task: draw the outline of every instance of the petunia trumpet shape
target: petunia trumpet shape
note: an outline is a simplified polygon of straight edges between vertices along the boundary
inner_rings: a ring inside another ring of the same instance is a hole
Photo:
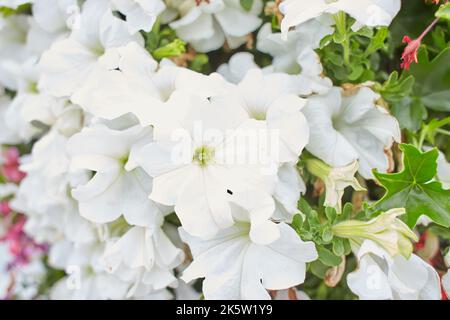
[[[308,159],[306,162],[307,168],[310,172],[321,179],[325,183],[326,193],[324,205],[335,208],[340,213],[342,209],[342,199],[345,189],[350,186],[357,191],[365,190],[355,177],[355,175],[358,169],[358,162],[356,161],[344,167],[331,167],[317,159]]]
[[[122,131],[110,129],[104,126],[83,129],[80,133],[74,135],[68,142],[68,151],[71,158],[72,169],[92,171],[94,176],[86,183],[76,186],[72,192],[73,197],[78,200],[80,213],[84,218],[97,223],[111,222],[123,215],[126,221],[132,225],[154,227],[159,215],[168,213],[168,209],[155,203],[148,198],[152,188],[152,179],[134,164],[135,150],[143,143],[152,141],[152,128],[143,128],[138,125]]]
[[[250,118],[265,122],[268,130],[273,130],[279,132],[279,162],[283,162],[297,163],[300,155],[309,140],[309,127],[305,117],[301,111],[306,104],[306,99],[299,98],[296,94],[296,86],[289,75],[278,73],[264,75],[261,70],[250,70],[245,77],[238,85],[237,89],[242,106],[247,112]]]
[[[372,241],[368,240],[361,245],[357,251],[358,265],[358,269],[347,276],[347,283],[349,287],[360,299],[369,300],[439,300],[441,296],[439,280],[439,275],[433,267],[414,254],[407,258],[400,255],[392,256]]]
[[[389,160],[385,150],[390,148],[394,141],[400,142],[401,138],[398,121],[385,110],[376,104],[379,96],[366,86],[345,91],[337,88],[331,89],[329,93],[323,96],[316,96],[309,99],[307,105],[302,111],[305,115],[310,126],[310,139],[307,150],[331,166],[338,167],[346,166],[355,160],[359,160],[359,172],[364,178],[369,179],[373,178],[372,169],[375,168],[382,172],[386,172],[389,168]]]
[[[416,234],[403,222],[396,217],[405,214],[405,209],[400,208],[387,211],[382,213],[378,216],[368,221],[349,220],[338,223],[332,227],[332,231],[335,236],[349,239],[355,243],[360,244],[366,239],[374,242],[385,250],[392,256],[401,255],[408,259],[412,255],[413,247],[411,240],[418,241]]]
[[[230,48],[234,49],[245,43],[247,34],[253,32],[260,26],[262,21],[258,16],[262,12],[263,2],[260,0],[254,0],[250,11],[243,10],[239,0],[215,0],[205,1],[187,0],[177,5],[181,18],[169,24],[181,39],[191,44],[197,51],[206,52],[218,49],[224,45],[225,41]]]
[[[159,226],[152,229],[136,226],[131,228],[124,234],[109,240],[101,259],[108,273],[113,274],[119,279],[132,284],[127,294],[131,296],[140,291],[152,292],[163,289],[169,286],[174,288],[177,284],[177,280],[173,273],[173,268],[177,267],[184,259],[183,251],[175,247]],[[159,225],[163,222],[161,218]]]
[[[152,29],[153,26],[156,21],[159,14],[165,10],[165,3],[161,0],[112,0],[112,3],[116,9],[125,15],[128,28],[131,35],[141,30],[148,32]]]
[[[142,44],[142,37],[138,34],[134,35],[130,35],[124,21],[118,18],[113,16],[107,0],[88,0],[83,5],[79,23],[73,30],[69,38],[60,41],[56,41],[49,50],[44,53],[40,62],[43,73],[41,81],[41,85],[51,94],[58,97],[69,97],[80,89],[92,73],[96,66],[101,63],[103,56],[109,49],[122,46],[134,41]]]
[[[175,210],[185,230],[192,235],[207,238],[215,235],[221,229],[231,227],[234,223],[227,195],[251,190],[260,191],[261,203],[272,196],[278,167],[266,145],[272,140],[266,126],[263,122],[249,118],[236,96],[228,95],[205,98],[177,91],[171,97],[165,109],[168,114],[165,123],[155,127],[154,135],[155,141],[143,147],[136,161],[153,179],[153,188],[150,198],[164,205],[175,205]]]
[[[282,290],[304,283],[306,268],[306,263],[316,260],[318,256],[314,244],[310,242],[303,242],[291,227],[283,223],[278,224],[271,227],[278,231],[279,236],[270,242],[263,244],[253,241],[249,235],[251,231],[250,223],[244,219],[227,229],[222,230],[212,239],[205,241],[190,235],[184,230],[180,228],[180,234],[182,238],[190,247],[194,260],[188,268],[183,272],[182,279],[187,282],[197,278],[205,278],[203,285],[203,292],[206,299],[223,299],[227,300],[248,299],[271,299],[267,290]],[[271,230],[267,232],[271,234],[275,231]]]

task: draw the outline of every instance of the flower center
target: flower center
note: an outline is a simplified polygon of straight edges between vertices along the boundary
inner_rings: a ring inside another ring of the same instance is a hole
[[[214,158],[215,154],[215,149],[211,147],[205,146],[201,146],[196,149],[193,156],[193,161],[197,163],[201,166],[205,166],[211,162]]]
[[[253,119],[257,120],[262,121],[266,120],[266,113],[259,110],[255,108],[256,109],[250,110],[250,117]]]

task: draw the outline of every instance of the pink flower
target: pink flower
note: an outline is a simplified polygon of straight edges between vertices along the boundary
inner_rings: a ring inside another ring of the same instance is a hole
[[[8,202],[6,201],[0,201],[0,213],[5,216],[7,216],[11,213],[11,209]]]
[[[27,264],[31,259],[33,255],[38,252],[42,252],[46,250],[46,246],[40,245],[35,243],[24,231],[24,227],[26,220],[24,216],[20,216],[17,222],[11,225],[5,236],[0,239],[0,241],[4,241],[8,244],[10,253],[14,256],[14,260],[9,264],[9,268],[11,269],[17,266]]]
[[[421,39],[412,40],[409,36],[404,36],[402,43],[406,43],[408,44],[404,50],[403,54],[402,55],[402,59],[401,68],[404,69],[409,70],[410,66],[413,62],[418,63],[418,59],[417,54],[419,49],[421,45]]]
[[[19,158],[20,154],[17,148],[11,147],[6,150],[3,154],[5,161],[0,169],[2,173],[9,182],[19,183],[26,175],[25,173],[19,170]]]
[[[407,43],[401,58],[402,59],[401,68],[404,69],[409,70],[410,66],[413,62],[418,63],[418,59],[417,55],[423,39],[434,27],[439,21],[439,18],[436,18],[422,33],[417,39],[413,40],[409,36],[404,36],[402,43]]]

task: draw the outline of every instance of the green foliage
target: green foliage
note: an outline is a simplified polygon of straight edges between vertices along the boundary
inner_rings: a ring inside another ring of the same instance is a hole
[[[428,228],[428,232],[437,236],[438,236],[443,239],[450,240],[450,229],[448,228],[442,227],[438,225],[432,225],[432,226]]]
[[[182,40],[178,39],[174,30],[168,27],[161,28],[159,21],[157,21],[151,31],[143,34],[145,41],[145,47],[150,54],[157,60],[162,60],[160,59],[167,58],[176,57],[186,52],[186,45]]]
[[[419,50],[419,59],[420,63],[412,65],[409,74],[415,77],[414,95],[423,105],[432,110],[439,111],[450,112],[450,48],[447,48],[443,51],[432,60],[429,59],[429,55],[426,49]]]
[[[190,61],[189,66],[190,69],[198,72],[205,73],[208,71],[209,62],[209,58],[207,54],[203,53],[197,53],[192,61]]]
[[[354,207],[349,203],[345,205],[341,214],[338,214],[334,208],[329,207],[321,208],[323,210],[318,212],[311,207],[306,200],[302,198],[299,202],[299,210],[303,213],[304,218],[299,214],[294,217],[292,226],[303,240],[308,241],[313,241],[316,245],[319,256],[318,261],[314,263],[314,268],[320,275],[319,269],[323,271],[328,267],[338,266],[342,261],[342,256],[350,254],[351,250],[348,240],[334,237],[330,227],[341,221],[348,219]]]
[[[375,169],[374,175],[387,191],[383,198],[375,204],[375,209],[386,211],[392,208],[406,208],[406,222],[410,228],[415,226],[418,219],[421,215],[426,215],[436,223],[446,227],[450,227],[450,190],[444,190],[440,182],[433,180],[437,172],[437,164],[438,152],[435,148],[427,152],[422,152],[412,145],[404,144],[399,146],[403,153],[403,171],[399,173],[387,174],[378,173]]]
[[[45,266],[47,271],[46,270],[45,278],[40,285],[38,290],[39,294],[39,295],[43,295],[48,294],[50,289],[60,280],[67,274],[62,270],[52,268],[48,263],[48,257],[44,257],[43,262]]]
[[[379,62],[380,58],[379,53],[380,50],[386,50],[386,43],[389,33],[388,28],[380,28],[376,30],[366,27],[354,32],[351,27],[355,21],[343,13],[339,13],[334,16],[336,24],[336,29],[335,33],[322,39],[319,53],[327,75],[333,79],[335,83],[346,83],[344,82],[358,83],[376,79],[376,70],[379,69]]]
[[[450,3],[446,3],[446,4],[441,5],[438,11],[436,12],[435,16],[442,19],[450,20]]]
[[[426,109],[420,101],[421,100],[411,96],[415,82],[415,78],[411,75],[403,73],[400,77],[398,71],[393,71],[388,78],[383,84],[377,83],[374,85],[374,89],[379,92],[385,101],[389,103],[391,112],[397,119],[402,129],[407,129],[413,132],[415,132],[421,128],[422,121],[426,118],[427,113]]]
[[[31,8],[31,4],[22,4],[15,9],[5,6],[0,6],[0,15],[7,17],[16,14],[25,13],[30,12]]]
[[[154,50],[152,54],[155,59],[160,60],[164,58],[167,58],[176,57],[186,52],[186,44],[182,41],[180,39],[176,39],[171,42],[165,45]]]
[[[411,94],[415,81],[414,77],[410,75],[409,76],[403,75],[399,77],[398,71],[393,71],[389,77],[383,84],[376,83],[374,89],[380,93],[386,101],[391,103],[401,101],[406,97]]]

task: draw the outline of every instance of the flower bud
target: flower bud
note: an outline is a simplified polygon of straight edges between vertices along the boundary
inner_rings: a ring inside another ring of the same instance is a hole
[[[355,176],[359,166],[357,161],[352,162],[351,164],[343,167],[332,167],[317,159],[307,160],[307,170],[325,182],[326,190],[326,195],[324,205],[335,208],[340,213],[342,209],[342,197],[343,197],[345,188],[351,186],[354,190],[359,191],[365,190],[359,183]]]
[[[405,258],[409,258],[413,250],[413,246],[410,240],[418,241],[416,234],[404,223],[396,217],[405,213],[405,208],[396,208],[388,211],[368,221],[349,220],[339,223],[332,227],[332,231],[335,236],[349,239],[360,245],[366,239],[373,241],[382,247],[392,256],[399,254],[403,255]]]

